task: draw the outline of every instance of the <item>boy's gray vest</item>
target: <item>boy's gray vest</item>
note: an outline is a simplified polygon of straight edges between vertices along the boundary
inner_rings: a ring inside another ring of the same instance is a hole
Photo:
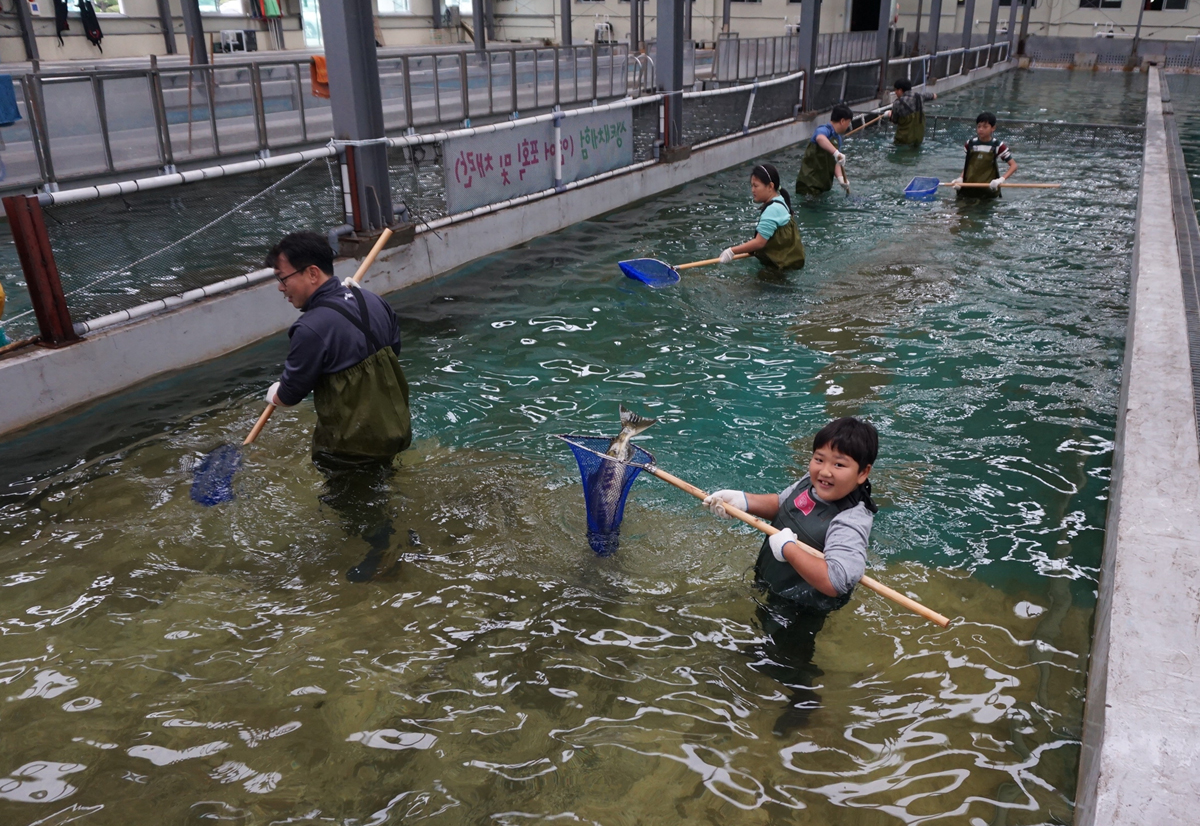
[[[830,522],[841,512],[853,508],[861,502],[873,512],[877,510],[870,498],[870,481],[866,482],[849,495],[835,502],[824,502],[813,493],[811,479],[796,488],[780,508],[772,524],[778,529],[791,528],[799,540],[818,550],[824,551],[826,535]],[[848,603],[853,589],[845,594],[834,597],[823,594],[801,577],[790,564],[776,560],[771,550],[768,537],[763,544],[756,563],[756,585],[804,610],[819,613],[827,613],[840,608]]]

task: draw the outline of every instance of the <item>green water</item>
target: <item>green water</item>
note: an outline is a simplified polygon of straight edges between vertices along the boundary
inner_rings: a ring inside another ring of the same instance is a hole
[[[731,170],[488,259],[391,299],[401,318],[417,438],[391,486],[400,567],[364,586],[343,579],[366,549],[317,498],[323,481],[308,459],[312,403],[278,413],[247,455],[234,504],[202,510],[187,498],[193,460],[250,428],[287,348],[284,336],[107,402],[0,445],[0,582],[2,586],[0,823],[166,823],[676,823],[1030,824],[1070,822],[1126,312],[1126,294],[1140,152],[1012,146],[1025,180],[1064,180],[1058,192],[1013,192],[994,205],[904,202],[899,193],[914,174],[955,177],[965,136],[939,136],[914,153],[871,133],[848,140],[853,200],[836,193],[798,211],[810,265],[783,279],[744,263],[690,271],[676,287],[654,292],[618,274],[616,261],[645,253],[676,262],[712,256],[753,231],[746,169]],[[660,419],[641,442],[667,471],[707,489],[779,490],[804,472],[810,438],[832,415],[867,415],[882,433],[870,575],[958,620],[944,631],[861,589],[818,635],[809,687],[820,699],[808,718],[776,734],[794,689],[753,668],[762,636],[748,574],[761,538],[711,517],[681,492],[645,477],[632,488],[617,556],[600,560],[588,550],[578,472],[555,432],[614,433],[618,401]],[[1080,80],[1064,73],[1025,73],[1008,111],[1021,116],[1023,100],[1073,102]],[[1122,74],[1084,76],[1119,113],[1140,109]],[[801,153],[795,148],[769,159],[794,177]],[[970,110],[980,90],[936,104]]]

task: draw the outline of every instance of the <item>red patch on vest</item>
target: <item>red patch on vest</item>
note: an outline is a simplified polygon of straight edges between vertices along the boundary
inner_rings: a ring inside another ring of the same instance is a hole
[[[806,516],[810,514],[816,505],[809,496],[807,489],[804,489],[801,493],[794,501],[794,505]]]

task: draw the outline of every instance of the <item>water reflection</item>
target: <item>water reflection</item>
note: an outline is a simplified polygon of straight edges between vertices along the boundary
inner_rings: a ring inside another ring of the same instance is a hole
[[[1014,146],[1024,172],[1106,181],[1102,193],[1073,183],[1053,195],[1016,193],[968,220],[951,199],[912,205],[899,195],[915,167],[896,163],[881,135],[851,138],[864,203],[833,196],[799,213],[810,265],[779,283],[762,282],[751,265],[691,271],[674,289],[650,291],[619,275],[614,262],[641,254],[693,261],[739,237],[749,219],[743,170],[733,170],[465,268],[454,276],[397,296],[417,437],[378,502],[393,524],[386,548],[401,567],[367,584],[344,580],[370,546],[321,501],[326,479],[309,461],[312,407],[283,410],[246,454],[234,503],[207,510],[190,503],[191,460],[247,431],[286,346],[282,337],[182,376],[168,378],[1,446],[0,555],[4,763],[0,821],[113,824],[222,820],[237,823],[594,822],[1027,824],[1071,821],[1086,661],[1110,465],[1138,160],[1132,149],[1097,171],[1094,153]],[[749,579],[760,535],[707,517],[691,498],[649,477],[638,480],[628,501],[619,554],[598,560],[588,547],[578,473],[553,432],[610,433],[618,400],[661,420],[646,442],[663,468],[701,486],[780,490],[803,471],[812,434],[833,415],[869,415],[883,435],[870,575],[960,621],[942,631],[864,589],[799,645],[764,618]],[[961,164],[961,144],[936,136],[919,153],[922,172]],[[800,153],[789,150],[770,160],[794,170]]]

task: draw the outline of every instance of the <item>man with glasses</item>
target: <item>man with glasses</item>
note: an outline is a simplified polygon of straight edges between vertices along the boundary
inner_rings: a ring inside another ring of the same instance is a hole
[[[393,530],[389,505],[393,458],[412,443],[408,385],[397,357],[400,349],[399,322],[389,304],[376,294],[361,289],[349,278],[340,283],[332,276],[334,253],[326,239],[313,231],[289,233],[268,254],[266,264],[274,269],[281,294],[302,313],[289,330],[289,350],[281,378],[267,392],[267,402],[284,407],[296,405],[312,391],[317,415],[313,452],[314,463],[327,477],[327,492],[321,499],[341,513],[348,532],[362,536],[371,547],[365,559],[346,573],[351,581],[371,580],[389,548]]]

